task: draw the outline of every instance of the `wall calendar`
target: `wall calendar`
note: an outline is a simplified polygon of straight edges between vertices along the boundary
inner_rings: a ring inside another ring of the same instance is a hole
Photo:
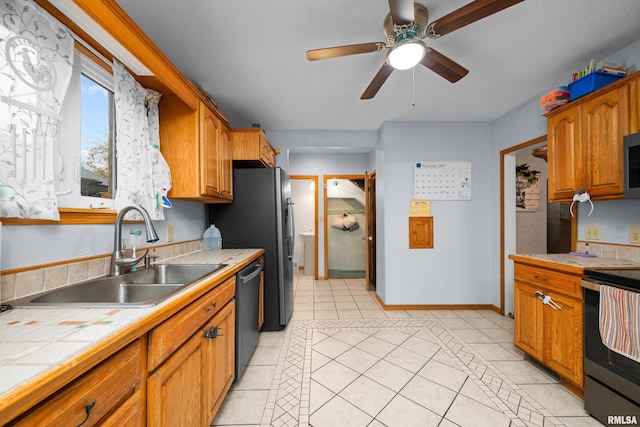
[[[471,183],[471,162],[415,162],[415,180],[414,187],[415,199],[444,200],[471,200],[472,196]]]

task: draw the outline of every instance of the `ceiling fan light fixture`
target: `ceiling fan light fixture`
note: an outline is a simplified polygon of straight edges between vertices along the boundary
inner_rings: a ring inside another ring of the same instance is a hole
[[[407,70],[412,68],[422,61],[426,53],[426,46],[421,40],[415,39],[406,39],[392,46],[389,51],[386,59],[388,64],[395,69],[400,70]]]

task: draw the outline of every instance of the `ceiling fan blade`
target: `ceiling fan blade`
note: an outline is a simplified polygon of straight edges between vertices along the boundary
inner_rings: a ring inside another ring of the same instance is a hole
[[[438,74],[452,83],[456,82],[468,74],[468,70],[444,55],[431,48],[427,48],[427,52],[421,62],[426,67]]]
[[[366,43],[319,49],[312,50],[308,50],[306,54],[307,59],[311,61],[358,54],[375,52],[379,50],[386,49],[385,43],[379,42],[373,42],[369,43]]]
[[[437,38],[472,23],[519,3],[525,0],[475,0],[468,4],[433,22],[429,25],[426,32],[429,38]]]
[[[394,69],[385,61],[382,66],[362,95],[360,99],[363,100],[368,99],[372,99],[377,93],[382,86],[393,71]]]
[[[405,25],[410,23],[414,21],[414,4],[413,0],[389,0],[389,4],[391,16],[394,23],[398,25]]]

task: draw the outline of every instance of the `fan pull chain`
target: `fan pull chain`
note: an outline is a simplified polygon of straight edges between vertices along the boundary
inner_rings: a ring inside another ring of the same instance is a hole
[[[415,106],[415,67],[413,67],[412,70],[412,106]]]

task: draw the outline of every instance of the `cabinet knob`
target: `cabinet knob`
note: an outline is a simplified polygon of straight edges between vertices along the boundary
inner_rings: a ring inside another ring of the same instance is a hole
[[[538,280],[546,281],[549,279],[546,277],[539,277],[538,275],[534,275],[534,278]]]
[[[204,310],[208,311],[215,310],[217,305],[217,302],[213,302],[211,305],[211,307],[208,307]]]

